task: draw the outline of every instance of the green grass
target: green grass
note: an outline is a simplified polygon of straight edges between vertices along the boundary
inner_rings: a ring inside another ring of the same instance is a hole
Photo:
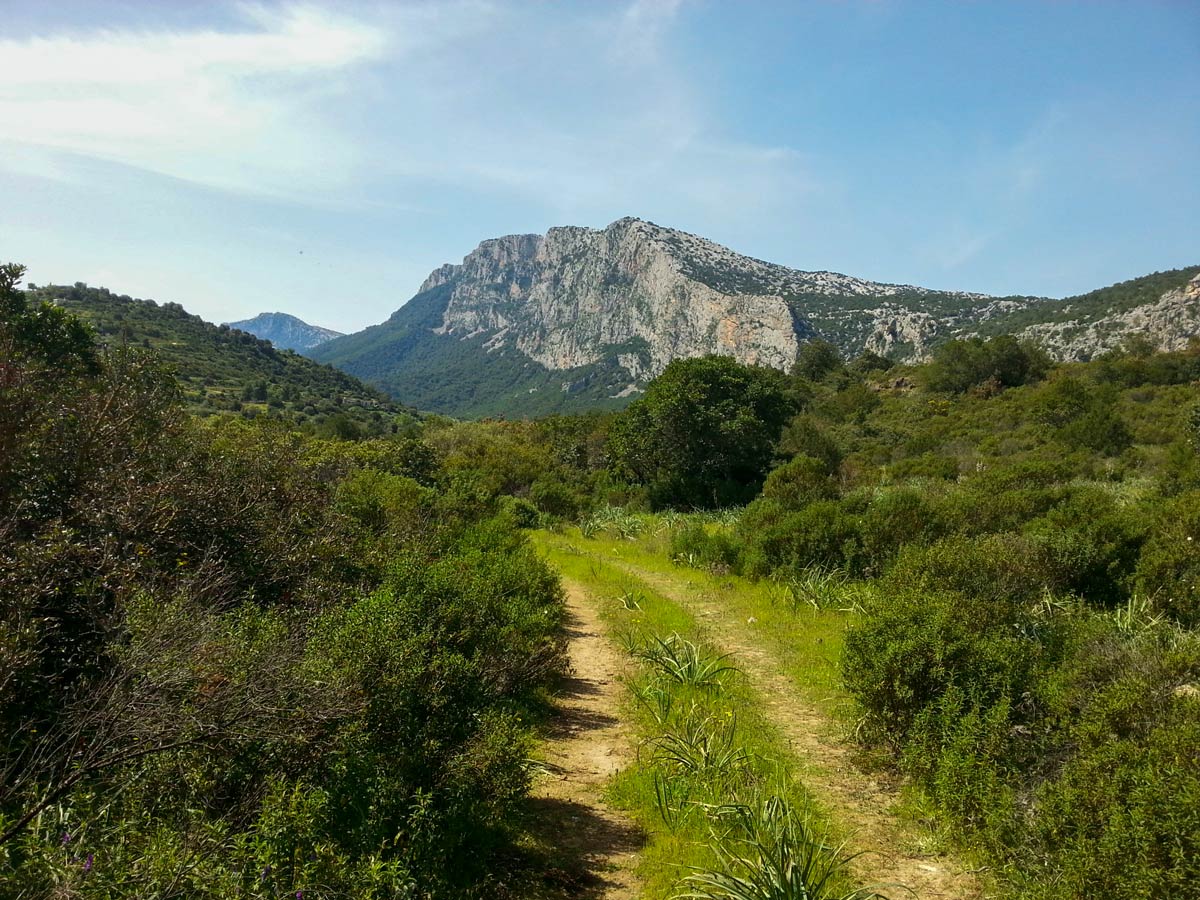
[[[762,701],[741,674],[731,670],[690,683],[663,673],[662,667],[645,661],[632,667],[626,713],[635,724],[639,743],[636,763],[616,777],[608,790],[611,802],[628,813],[648,835],[639,870],[645,882],[643,897],[648,899],[676,897],[686,876],[703,871],[723,871],[729,868],[729,828],[722,823],[734,810],[761,808],[776,799],[805,822],[806,833],[827,845],[837,843],[831,818],[802,787],[799,763],[792,757],[782,737],[764,713]],[[596,557],[619,548],[661,568],[662,560],[627,543],[576,540],[587,545],[586,551],[559,536],[539,532],[533,539],[548,559],[566,578],[584,585],[596,598],[607,629],[636,655],[654,655],[661,643],[694,649],[681,652],[697,659],[696,671],[731,665],[710,641],[705,629],[688,611],[646,582]],[[813,896],[840,896],[850,891],[838,864],[839,874],[829,882],[839,893]],[[753,598],[760,612],[772,611],[764,595]]]
[[[629,564],[647,573],[648,578],[668,579],[675,588],[697,599],[716,601],[747,626],[761,645],[768,649],[794,683],[800,694],[832,718],[843,719],[848,715],[849,699],[840,681],[839,664],[843,634],[856,617],[837,608],[815,608],[807,602],[796,603],[790,586],[766,580],[756,581],[730,574],[716,574],[675,564],[669,557],[670,527],[682,524],[683,517],[673,514],[669,517],[638,516],[639,527],[621,526],[632,538],[622,538],[605,529],[594,531],[592,537],[584,538],[577,529],[570,529],[556,541],[576,544],[591,554],[611,560],[614,565]],[[850,583],[849,589],[861,588],[861,583]]]

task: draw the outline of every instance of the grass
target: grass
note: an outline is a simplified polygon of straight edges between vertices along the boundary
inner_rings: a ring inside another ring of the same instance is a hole
[[[636,764],[618,775],[609,788],[609,800],[628,813],[649,836],[640,864],[646,900],[684,896],[740,896],[728,893],[697,894],[703,874],[739,878],[758,869],[738,860],[729,839],[734,811],[761,809],[772,803],[806,826],[812,859],[829,868],[825,883],[830,891],[812,897],[852,896],[841,853],[823,839],[831,830],[831,819],[801,786],[798,765],[746,679],[739,677],[708,639],[704,628],[689,612],[643,580],[587,551],[638,553],[638,564],[661,570],[663,560],[635,541],[655,537],[648,528],[619,528],[614,536],[605,530],[583,550],[568,539],[540,532],[533,537],[550,562],[567,578],[585,585],[600,601],[600,610],[610,634],[622,634],[636,662],[631,670],[627,712],[640,738]],[[822,648],[826,639],[835,644],[822,654],[830,667],[836,660],[838,627],[833,623],[834,614],[813,610],[819,644],[811,635],[804,644]],[[757,586],[744,601],[771,619],[783,615]],[[806,896],[799,894],[745,896]]]
[[[826,842],[824,834],[814,829],[808,816],[797,812],[778,797],[770,797],[754,805],[736,805],[720,811],[714,816],[713,840],[723,860],[720,869],[694,871],[685,878],[678,900],[865,900],[879,896],[873,888],[845,889],[843,876],[846,866],[854,857],[845,853],[844,846],[831,847]]]
[[[813,573],[798,586],[764,580],[757,582],[731,574],[718,574],[677,565],[670,557],[670,526],[656,522],[655,517],[642,514],[635,534],[626,538],[608,530],[596,530],[590,538],[570,528],[561,536],[548,537],[560,547],[574,546],[592,556],[610,561],[614,568],[626,563],[637,568],[648,582],[668,583],[698,600],[718,603],[747,626],[755,642],[770,650],[804,698],[835,719],[848,721],[850,706],[839,675],[839,661],[844,631],[854,621],[856,608],[866,586],[832,574]],[[618,569],[621,585],[616,595],[635,597],[646,587],[631,588],[631,576]],[[710,514],[702,518],[720,528]],[[809,598],[823,587],[823,594]],[[685,518],[673,513],[676,521]]]

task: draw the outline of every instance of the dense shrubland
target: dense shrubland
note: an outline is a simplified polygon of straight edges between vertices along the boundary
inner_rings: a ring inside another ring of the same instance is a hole
[[[628,481],[623,510],[604,506],[623,490],[596,466],[589,476],[608,491],[581,520],[583,533],[629,538],[665,528],[672,557],[683,564],[777,581],[796,601],[858,610],[842,653],[843,681],[858,705],[857,735],[914,780],[954,833],[989,856],[1007,875],[1016,892],[1031,896],[1183,897],[1200,882],[1200,531],[1199,349],[1154,354],[1141,341],[1087,364],[1051,366],[1040,353],[1003,337],[946,344],[927,367],[894,368],[860,360],[847,365],[819,345],[804,355],[791,380],[763,379],[791,416],[758,419],[774,457],[765,459],[754,442],[730,445],[742,469],[701,467],[691,454],[711,452],[714,428],[729,415],[697,388],[730,364],[693,361],[678,367],[609,427],[608,466]],[[697,516],[644,510],[711,508],[741,491],[758,494],[742,511]],[[683,415],[655,415],[666,401],[710,406]],[[633,467],[624,442],[639,442],[650,465]]]
[[[215,896],[467,896],[501,892],[511,882],[532,715],[559,665],[557,585],[520,538],[519,528],[577,521],[583,533],[628,538],[656,528],[679,563],[771,581],[793,604],[856,610],[841,661],[844,683],[857,704],[856,734],[914,780],[956,836],[987,854],[1020,894],[1038,896],[1186,897],[1200,879],[1200,349],[1154,354],[1141,341],[1087,363],[1053,367],[1039,352],[1005,337],[943,344],[928,366],[898,367],[871,355],[845,363],[829,345],[810,344],[789,376],[713,358],[676,362],[625,412],[513,422],[428,420],[383,439],[361,424],[303,436],[277,423],[186,416],[177,382],[142,348],[102,349],[76,319],[14,291],[18,270],[5,269],[0,296],[0,718],[7,739],[0,799],[0,874],[22,896]]]
[[[32,304],[15,288],[19,267],[0,272],[0,727],[5,738],[0,775],[0,882],[12,897],[494,897],[519,878],[519,811],[529,780],[530,721],[561,664],[558,585],[490,491],[446,468],[438,449],[410,439],[346,442],[305,437],[278,424],[192,418],[183,412],[178,384],[142,349],[101,350],[89,329],[60,308]]]

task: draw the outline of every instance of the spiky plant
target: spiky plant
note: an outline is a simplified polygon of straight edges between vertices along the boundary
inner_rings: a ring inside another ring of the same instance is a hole
[[[712,780],[724,780],[740,772],[750,761],[749,756],[736,740],[736,721],[732,719],[724,721],[701,714],[695,707],[673,728],[662,735],[655,743],[654,760],[680,774]]]
[[[737,668],[724,662],[731,654],[711,655],[698,645],[674,633],[665,638],[654,637],[649,644],[637,650],[634,654],[644,660],[668,678],[679,683],[699,687],[721,687],[726,673],[737,673]]]
[[[815,834],[806,815],[795,813],[783,798],[772,796],[756,804],[719,807],[712,809],[712,835],[721,863],[718,869],[695,869],[683,879],[674,900],[866,900],[884,897],[872,888],[847,889],[848,866],[855,856],[846,854],[843,845],[832,847],[826,844],[824,834]]]

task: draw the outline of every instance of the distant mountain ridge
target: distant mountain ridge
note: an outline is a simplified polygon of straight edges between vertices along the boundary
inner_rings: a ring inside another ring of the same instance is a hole
[[[820,336],[851,356],[869,350],[904,361],[924,358],[937,343],[953,337],[1035,326],[1062,316],[1065,302],[1035,297],[1003,297],[876,282],[826,271],[802,271],[744,256],[698,236],[627,217],[601,229],[557,227],[542,235],[513,235],[484,241],[460,263],[434,269],[413,298],[382,324],[317,346],[310,355],[357,375],[417,407],[457,415],[531,415],[624,404],[673,359],[715,353],[782,369],[790,366],[804,342]],[[1164,290],[1179,288],[1187,281],[1187,274],[1165,273]]]
[[[268,313],[264,312],[250,319],[227,323],[230,327],[252,334],[261,339],[270,341],[277,349],[292,350],[299,353],[303,353],[331,339],[343,336],[341,332],[312,325],[290,314],[279,312]]]

